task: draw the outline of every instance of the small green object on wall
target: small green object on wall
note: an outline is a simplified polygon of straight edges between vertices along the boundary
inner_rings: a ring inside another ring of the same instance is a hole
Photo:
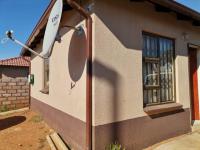
[[[29,84],[33,85],[34,83],[34,76],[35,75],[31,74],[28,76],[28,80]]]

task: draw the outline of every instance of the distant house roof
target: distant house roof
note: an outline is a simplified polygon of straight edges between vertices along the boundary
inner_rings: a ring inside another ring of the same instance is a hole
[[[18,57],[12,58],[1,60],[0,61],[0,66],[12,66],[25,67],[29,67],[30,65],[30,57],[25,57],[27,56],[23,57]]]
[[[193,26],[197,26],[200,27],[200,13],[186,6],[179,3],[174,0],[129,0],[132,2],[147,2],[151,3],[155,5],[155,11],[160,12],[164,12],[168,13],[173,12],[177,15],[177,20],[183,20],[191,22]],[[46,26],[48,19],[48,17],[53,6],[56,1],[57,0],[51,0],[51,1],[47,8],[43,14],[35,27],[26,43],[26,45],[34,49],[39,42],[40,44],[40,42],[44,35]],[[29,53],[26,49],[22,48],[20,55],[23,56],[30,56],[30,51]],[[63,11],[67,11],[72,9],[66,2],[65,0],[64,3]]]

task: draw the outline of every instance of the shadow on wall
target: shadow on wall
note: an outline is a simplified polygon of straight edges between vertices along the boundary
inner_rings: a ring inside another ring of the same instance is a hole
[[[76,27],[80,24],[81,27],[81,22],[85,19],[75,12],[71,11],[70,13],[71,13],[70,19],[66,20],[63,20],[62,25],[62,26],[60,29],[59,33],[61,37],[61,43],[64,42],[63,37],[64,36],[67,34],[72,34],[68,32],[73,32],[71,37],[70,40],[69,50],[67,45],[66,49],[68,61],[68,66],[66,66],[70,76],[71,80],[71,89],[73,89],[76,85],[77,81],[79,81],[83,74],[86,62],[86,33],[84,32],[81,34],[77,33],[79,32],[69,27],[66,27],[66,25],[73,26],[71,27]],[[64,18],[66,17],[69,18],[69,14],[67,13],[65,14],[64,12],[63,17]],[[83,24],[85,24],[84,21]]]
[[[110,96],[107,100],[110,105],[109,115],[112,120],[117,120],[119,116],[120,108],[119,99],[119,95],[120,91],[119,88],[121,77],[120,79],[120,74],[115,70],[102,62],[98,61],[99,60],[94,60],[93,63],[93,70],[94,68],[93,75],[97,78],[98,78],[102,80],[106,83],[108,83],[110,89],[109,91],[101,90],[104,92],[110,92],[111,98]],[[84,69],[86,66],[86,39],[86,34],[79,35],[75,30],[71,38],[68,55],[68,69],[71,80],[76,83],[78,81],[79,81],[83,74]],[[110,135],[109,133],[109,136],[106,141],[110,141],[114,142],[120,140],[119,130],[121,130],[116,126],[115,126],[110,130],[112,130]],[[61,37],[68,33],[71,30],[67,28],[63,28],[61,32]],[[76,23],[72,23],[73,27],[80,23],[83,20],[79,18]],[[116,30],[118,29],[118,25],[116,25]],[[70,88],[72,88],[76,85],[74,85]]]
[[[76,32],[75,30],[74,32],[71,39],[69,48],[68,59],[68,63],[69,73],[72,80],[72,81],[76,83],[81,77],[83,73],[85,67],[86,61],[86,35],[84,31],[82,34],[78,34],[77,30]]]
[[[115,0],[117,1],[109,0],[104,0],[100,1],[100,0],[96,2],[96,3],[95,12],[96,15],[107,29],[120,41],[123,46],[129,49],[134,50],[139,50],[139,52],[142,48],[142,31],[143,29],[151,31],[154,33],[159,32],[157,33],[161,35],[167,32],[160,33],[160,30],[156,31],[152,26],[153,25],[145,26],[143,24],[146,22],[141,22],[143,18],[147,17],[148,13],[155,13],[155,12],[152,5],[152,12],[151,9],[145,10],[145,13],[140,13],[144,11],[144,9],[149,8],[150,5],[147,5],[147,3],[139,3],[133,2],[126,0]],[[176,48],[176,56],[188,56],[187,51],[185,48],[187,47],[187,42],[183,41],[181,33],[179,34],[181,35],[176,35],[176,44],[175,42]],[[173,32],[173,29],[175,30],[175,28],[173,28],[169,30],[171,26],[169,28],[170,22],[166,22],[162,20],[165,16],[163,13],[163,17],[159,19],[155,18],[152,18],[154,22],[157,21],[158,23],[158,27],[163,29],[167,28],[169,31]],[[180,25],[177,20],[177,28],[176,30],[179,31]],[[159,21],[164,22],[161,24],[159,24]],[[133,15],[131,14],[137,14],[137,16]],[[162,15],[160,14],[158,13],[158,15]],[[172,18],[175,16],[171,16]],[[181,23],[185,25],[183,22]],[[168,35],[164,35],[162,36],[166,36]],[[143,27],[141,27],[142,24]],[[120,9],[120,14],[119,12]],[[170,32],[169,35],[171,34]]]
[[[142,41],[140,40],[142,35],[142,34],[139,33],[138,30],[139,23],[134,23],[136,22],[136,18],[130,14],[129,11],[133,11],[131,12],[136,13],[138,12],[133,8],[132,7],[131,2],[127,0],[126,1],[122,0],[115,1],[111,0],[106,0],[101,1],[97,1],[97,5],[95,13],[100,20],[121,43],[124,46],[129,49],[140,50],[142,47]],[[140,4],[135,4],[138,5],[142,5]],[[119,14],[119,10],[121,10],[120,12]]]
[[[12,116],[14,117],[3,118],[5,119],[0,119],[0,130],[3,130],[11,127],[19,124],[25,121],[26,119],[26,117],[22,116]]]
[[[94,66],[94,76],[100,79],[105,81],[105,82],[109,83],[109,87],[111,88],[111,94],[111,98],[106,99],[110,102],[108,102],[111,106],[110,114],[112,119],[116,121],[118,119],[119,115],[120,104],[119,103],[119,97],[120,89],[119,91],[120,79],[121,81],[120,76],[118,73],[118,72],[99,61],[97,60],[96,60],[93,62]],[[119,141],[120,136],[118,134],[119,132],[117,126],[112,126],[114,127],[110,129],[112,130],[110,133],[108,138],[107,136],[107,141],[111,141],[116,142],[114,141]],[[105,93],[106,91],[105,90],[103,90]],[[110,92],[110,89],[109,91],[107,91],[108,92]],[[104,94],[103,92],[102,94]],[[109,142],[108,144],[110,144]]]

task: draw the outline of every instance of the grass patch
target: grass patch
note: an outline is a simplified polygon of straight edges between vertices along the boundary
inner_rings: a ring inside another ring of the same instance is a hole
[[[32,117],[29,121],[36,123],[38,123],[42,121],[43,121],[43,120],[42,116],[38,115],[36,115]]]
[[[0,112],[4,112],[9,111],[9,107],[8,109],[7,105],[4,105],[0,107]]]
[[[106,147],[106,150],[125,150],[127,149],[123,148],[122,147],[119,143],[115,142],[116,143],[113,143]]]

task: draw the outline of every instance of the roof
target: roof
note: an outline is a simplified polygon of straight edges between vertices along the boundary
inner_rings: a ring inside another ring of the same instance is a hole
[[[147,2],[151,3],[155,5],[155,11],[160,12],[164,12],[168,13],[173,12],[177,15],[177,20],[182,20],[189,21],[191,22],[193,26],[200,26],[200,13],[175,1],[176,0],[130,0],[130,2]],[[51,1],[44,13],[41,17],[39,21],[35,27],[29,38],[26,43],[26,45],[34,49],[39,42],[40,44],[40,42],[44,35],[45,29],[51,9],[53,6],[56,0],[51,0]],[[64,2],[64,6],[63,11],[67,11],[72,9],[66,2],[65,0]],[[26,53],[28,52],[23,48],[20,54],[21,55],[23,56],[30,55],[30,53]]]
[[[195,10],[188,7],[182,4],[177,2],[174,0],[146,0],[157,5],[158,6],[163,6],[163,8],[167,8],[169,12],[172,11],[180,15],[185,15],[183,16],[188,17],[188,19],[190,18],[191,20],[200,22],[200,13],[196,11]],[[135,0],[131,0],[133,1]]]
[[[1,60],[0,61],[0,66],[9,66],[24,67],[29,67],[30,65],[30,57],[25,56],[23,57],[18,57],[12,58]]]

